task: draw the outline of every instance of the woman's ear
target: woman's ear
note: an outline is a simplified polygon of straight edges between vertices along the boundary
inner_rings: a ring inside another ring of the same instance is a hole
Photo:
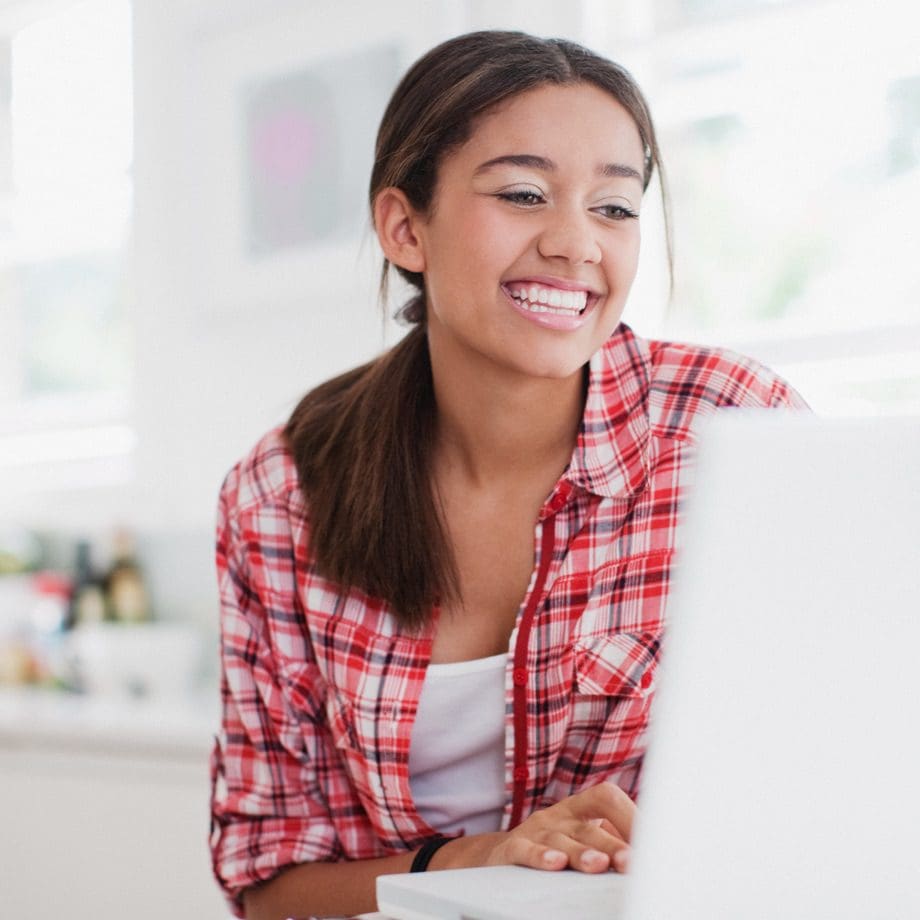
[[[409,202],[404,192],[396,187],[386,187],[376,196],[373,209],[375,230],[385,257],[393,264],[411,272],[422,273],[426,267],[422,240],[417,231],[422,219]]]

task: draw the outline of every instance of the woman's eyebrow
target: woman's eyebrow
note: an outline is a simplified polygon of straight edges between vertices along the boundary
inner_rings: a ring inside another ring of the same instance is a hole
[[[551,173],[557,169],[555,162],[542,156],[527,154],[508,154],[491,159],[479,165],[473,174],[477,175],[499,165],[511,165],[535,169]],[[610,163],[599,166],[597,172],[606,177],[618,177],[633,178],[643,183],[643,177],[637,170],[628,165],[616,163]]]

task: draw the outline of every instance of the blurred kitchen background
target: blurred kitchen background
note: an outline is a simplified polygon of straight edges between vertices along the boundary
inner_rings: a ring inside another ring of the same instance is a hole
[[[0,0],[0,828],[0,915],[7,917],[222,917],[227,913],[210,878],[207,853],[207,753],[217,717],[217,614],[212,559],[213,508],[223,475],[265,429],[283,420],[305,389],[391,345],[401,334],[377,305],[378,258],[364,203],[376,123],[402,69],[437,41],[474,28],[512,28],[573,38],[626,64],[646,91],[659,129],[673,201],[676,285],[669,301],[662,211],[656,183],[643,208],[643,264],[625,317],[640,333],[725,344],[759,357],[783,373],[824,415],[920,413],[920,33],[908,2],[853,0],[388,0],[262,0]]]

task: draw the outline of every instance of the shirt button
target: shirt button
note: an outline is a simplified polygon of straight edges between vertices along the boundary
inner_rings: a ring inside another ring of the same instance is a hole
[[[526,767],[516,767],[513,771],[513,777],[514,781],[519,782],[527,781],[526,780],[528,776],[528,772]]]
[[[640,685],[642,689],[648,689],[652,682],[652,675],[650,671],[646,671],[642,676],[640,681]]]
[[[527,685],[527,671],[523,668],[514,668],[512,676],[514,685],[520,687]]]

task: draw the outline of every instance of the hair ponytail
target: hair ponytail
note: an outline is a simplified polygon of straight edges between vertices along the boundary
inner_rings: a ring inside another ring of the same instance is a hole
[[[417,629],[428,619],[433,604],[457,591],[457,575],[432,488],[429,466],[435,418],[433,388],[425,327],[416,325],[396,346],[374,361],[320,385],[301,400],[284,431],[297,466],[299,480],[309,500],[309,523],[312,555],[318,572],[347,589],[360,589],[370,596],[386,600],[406,628]]]

